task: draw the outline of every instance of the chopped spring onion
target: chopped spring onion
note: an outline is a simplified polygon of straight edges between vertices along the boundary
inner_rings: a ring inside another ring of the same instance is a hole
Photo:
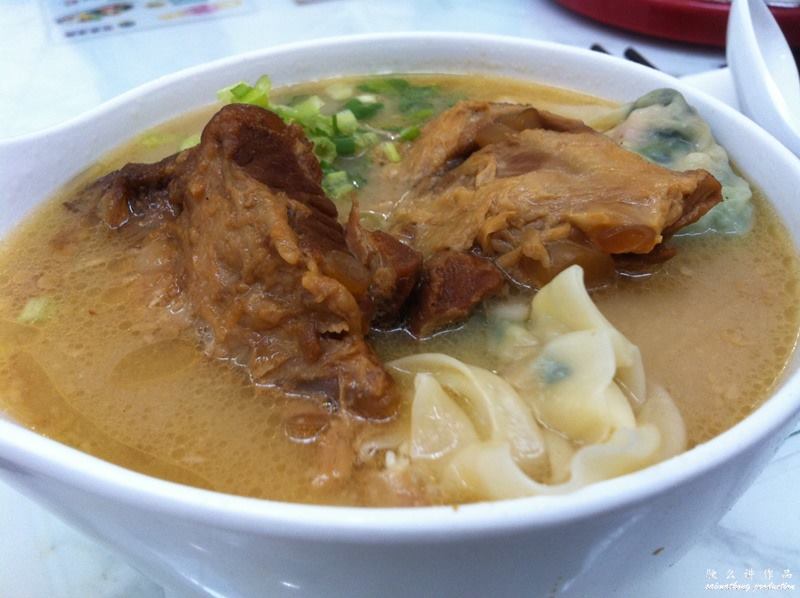
[[[31,324],[40,321],[45,318],[50,306],[50,302],[48,298],[43,296],[33,297],[27,301],[25,305],[17,318],[18,323]]]
[[[415,140],[419,136],[421,132],[420,127],[415,125],[415,126],[406,127],[399,132],[398,138],[403,141],[411,141]]]
[[[372,103],[365,103],[357,98],[354,98],[345,103],[344,107],[352,112],[356,118],[361,120],[370,118],[383,108],[383,104],[378,102]]]
[[[327,174],[323,177],[322,185],[324,190],[328,196],[335,200],[339,199],[354,189],[351,179],[346,171],[334,171]]]
[[[440,92],[436,86],[423,86],[413,85],[404,79],[379,77],[360,84],[357,88],[361,91],[376,94],[381,94],[387,97],[397,98],[399,111],[410,116],[414,122],[420,122],[430,117],[433,113],[434,105],[433,101]]]
[[[324,106],[324,102],[317,96],[311,96],[294,106],[289,107],[290,111],[278,112],[281,117],[292,122],[296,122],[306,129],[306,133],[315,132],[323,134],[327,136],[333,135],[334,129],[333,118],[322,113],[320,109]]]
[[[392,162],[398,162],[402,159],[394,143],[392,142],[383,142],[381,145],[381,149],[388,160]]]
[[[295,105],[294,106],[300,119],[312,117],[320,112],[320,110],[324,105],[324,101],[318,96],[314,95],[308,97]]]
[[[272,86],[270,77],[267,75],[262,75],[256,82],[254,87],[265,94],[265,95],[269,96]]]
[[[297,122],[297,111],[294,107],[290,106],[282,105],[273,105],[269,107],[285,121],[288,122]]]
[[[269,108],[269,94],[271,90],[271,83],[268,76],[262,76],[257,81],[255,85],[251,86],[244,82],[240,82],[234,85],[222,89],[217,94],[219,100],[226,103],[242,103],[256,105],[265,108]]]
[[[335,136],[331,138],[335,146],[337,154],[341,156],[353,156],[356,152],[356,139],[352,136]]]
[[[240,103],[250,104],[266,108],[269,106],[268,97],[257,89],[251,89],[245,94],[239,97],[236,97],[236,101]]]
[[[244,98],[247,94],[255,88],[250,86],[244,82],[240,82],[232,86],[228,90],[228,91],[232,99],[240,99]]]
[[[335,83],[325,88],[325,93],[331,98],[338,101],[345,100],[353,95],[353,87],[343,83]]]
[[[199,144],[202,136],[198,133],[189,136],[182,140],[178,147],[179,151],[185,150],[195,146]]]
[[[139,143],[146,148],[154,148],[169,144],[174,144],[176,139],[175,134],[152,132],[143,134],[139,139]]]
[[[434,112],[433,107],[427,107],[425,108],[421,108],[410,114],[409,113],[409,117],[412,121],[416,123],[420,123],[426,120],[432,116]]]
[[[398,107],[401,112],[410,113],[418,111],[425,108],[433,108],[432,100],[439,92],[435,86],[416,86],[410,85],[401,91]]]
[[[310,138],[314,146],[314,152],[321,161],[331,162],[337,157],[337,146],[335,142],[329,138],[324,136],[314,136]]]
[[[356,117],[351,110],[346,109],[337,113],[334,117],[334,125],[338,132],[344,135],[351,135],[356,132],[358,126],[358,122]]]
[[[377,144],[380,140],[380,137],[375,132],[369,131],[364,132],[356,132],[354,135],[356,146],[356,152],[359,153],[367,148]]]

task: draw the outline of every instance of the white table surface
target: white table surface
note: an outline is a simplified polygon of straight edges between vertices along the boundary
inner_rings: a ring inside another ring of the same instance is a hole
[[[599,26],[571,14],[547,0],[360,0],[331,0],[301,4],[288,0],[245,0],[249,14],[77,41],[59,40],[49,33],[44,0],[0,0],[0,138],[20,135],[57,124],[139,84],[178,69],[241,52],[292,41],[343,34],[382,31],[433,30],[487,32],[550,40],[585,47],[597,42],[618,56],[630,45],[663,70],[676,75],[690,75],[717,68],[725,62],[722,51],[659,42]],[[695,547],[657,579],[643,579],[624,596],[699,598],[715,591],[706,584],[759,583],[788,584],[782,589],[746,592],[758,596],[800,596],[800,428],[786,442],[748,492],[722,520],[701,533]],[[164,591],[94,541],[77,532],[4,485],[0,484],[0,598],[152,598],[164,596]],[[726,70],[689,78],[693,83],[736,105]],[[599,598],[623,596],[612,589],[604,589]],[[744,590],[717,590],[736,593]]]

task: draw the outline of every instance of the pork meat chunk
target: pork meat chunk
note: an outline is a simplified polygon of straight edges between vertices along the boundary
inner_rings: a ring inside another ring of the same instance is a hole
[[[502,290],[505,285],[504,275],[488,259],[466,253],[451,251],[440,251],[429,258],[424,265],[421,283],[409,317],[409,329],[417,338],[425,338],[446,327],[464,321],[480,303]]]
[[[571,263],[581,263],[590,277],[602,278],[615,271],[612,256],[623,254],[647,254],[682,227],[695,221],[722,199],[718,181],[704,170],[677,172],[660,167],[617,145],[614,141],[579,122],[521,105],[462,102],[429,123],[400,164],[389,172],[389,178],[410,180],[414,186],[391,211],[388,230],[427,256],[442,250],[468,251],[478,248],[517,282],[539,288]],[[427,164],[420,177],[419,164]]]
[[[391,379],[364,338],[371,313],[368,270],[349,251],[342,226],[337,221],[335,207],[321,189],[322,174],[311,145],[298,127],[284,124],[277,115],[254,106],[230,105],[218,111],[205,128],[199,145],[153,167],[152,177],[143,175],[144,165],[129,165],[99,183],[109,190],[99,200],[100,212],[111,226],[120,226],[138,217],[134,207],[152,202],[161,212],[175,215],[162,220],[179,249],[175,273],[185,301],[207,334],[210,354],[243,364],[257,384],[274,385],[288,392],[316,398],[333,410],[340,408],[365,417],[381,419],[392,415],[397,405]]]
[[[391,327],[401,322],[404,312],[403,308],[417,285],[422,266],[422,255],[385,232],[379,230],[371,231],[364,228],[359,221],[358,204],[354,203],[346,229],[347,246],[368,270],[370,274],[369,295],[375,310],[372,325],[381,328]]]

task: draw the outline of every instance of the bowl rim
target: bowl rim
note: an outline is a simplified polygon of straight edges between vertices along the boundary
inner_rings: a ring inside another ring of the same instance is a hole
[[[182,485],[128,470],[42,436],[0,417],[0,468],[27,475],[34,473],[121,503],[214,526],[286,537],[313,538],[318,541],[345,541],[369,543],[434,541],[479,535],[495,535],[531,527],[560,525],[630,506],[703,475],[757,445],[800,415],[800,370],[784,378],[770,396],[758,409],[729,429],[710,440],[668,460],[627,475],[592,484],[567,495],[530,497],[452,506],[374,508],[300,504],[244,497]],[[417,43],[430,40],[453,44],[476,43],[511,46],[518,50],[528,48],[616,66],[631,73],[647,73],[691,97],[700,97],[711,109],[721,112],[749,136],[759,137],[771,146],[780,161],[788,161],[800,184],[800,162],[772,136],[727,105],[662,73],[656,75],[645,67],[588,50],[554,43],[502,35],[440,32],[397,32],[331,37],[276,46],[232,56],[172,73],[130,90],[66,122],[47,129],[0,141],[0,149],[35,141],[77,127],[159,89],[203,73],[254,59],[266,61],[277,54],[326,49],[332,46],[372,44],[387,41]]]

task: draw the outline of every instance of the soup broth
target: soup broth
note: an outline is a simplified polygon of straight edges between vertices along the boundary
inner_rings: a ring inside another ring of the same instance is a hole
[[[2,243],[0,270],[0,406],[13,419],[42,434],[122,466],[154,476],[229,493],[294,502],[379,506],[467,500],[471,497],[433,492],[413,496],[387,482],[376,483],[370,462],[332,482],[324,476],[341,457],[338,446],[321,446],[303,436],[305,401],[251,383],[243,371],[228,361],[208,359],[188,316],[152,304],[164,281],[141,270],[129,248],[136,243],[136,231],[111,231],[101,223],[91,227],[69,206],[77,191],[97,176],[129,162],[150,162],[174,152],[181,140],[200,131],[216,106],[178,119],[128,143],[93,167],[39,209]],[[787,233],[766,200],[756,192],[754,225],[748,234],[676,237],[677,255],[644,279],[623,278],[591,295],[607,318],[642,351],[647,376],[670,391],[686,423],[690,447],[725,431],[758,407],[774,388],[794,348],[800,326],[798,262]],[[528,83],[483,77],[409,76],[416,85],[436,85],[442,92],[442,107],[460,97],[522,102],[592,123],[614,106],[602,99]],[[441,352],[491,370],[498,366],[487,353],[487,321],[481,310],[462,326],[418,342],[402,331],[375,333],[370,338],[382,360],[420,352]],[[364,181],[358,195],[363,210],[381,219],[391,190],[380,187],[376,164],[359,172]],[[407,404],[395,420],[369,427],[341,425],[341,438],[392,437],[409,427]],[[332,83],[322,82],[278,90],[278,100],[317,93]],[[387,124],[395,116],[390,105],[378,123]],[[338,205],[343,220],[350,204],[343,200]]]

